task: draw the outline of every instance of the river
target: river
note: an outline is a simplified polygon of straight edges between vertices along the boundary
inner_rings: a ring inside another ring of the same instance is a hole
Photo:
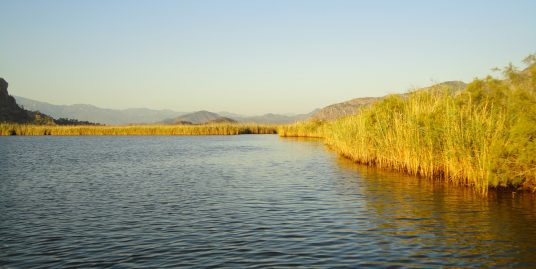
[[[486,198],[468,188],[462,188],[356,165],[332,153],[318,140],[283,139],[273,135],[242,135],[238,136],[80,137],[0,137],[0,268],[27,268],[109,267],[118,268],[237,268],[296,267],[310,268],[401,267],[423,268],[447,266],[464,267],[536,267],[536,200],[532,195],[491,192]]]

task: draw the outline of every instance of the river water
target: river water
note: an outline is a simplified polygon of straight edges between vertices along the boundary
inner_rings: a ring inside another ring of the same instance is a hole
[[[319,141],[286,139],[271,135],[242,135],[238,136],[145,137],[0,137],[0,268],[23,268],[109,267],[118,268],[148,267],[233,268],[300,267],[306,268],[405,267],[536,267],[536,198],[529,195],[505,193],[482,196],[470,190],[355,165],[331,152]]]

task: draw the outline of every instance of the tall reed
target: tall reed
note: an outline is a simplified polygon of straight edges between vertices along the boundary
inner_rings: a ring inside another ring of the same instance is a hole
[[[278,131],[281,136],[304,136],[323,137],[328,145],[341,154],[357,162],[396,170],[429,178],[439,178],[463,185],[470,185],[485,193],[489,187],[520,187],[536,191],[536,65],[533,58],[528,57],[530,65],[525,71],[519,71],[511,66],[503,69],[506,79],[501,80],[490,77],[483,79],[476,79],[460,92],[453,92],[445,86],[414,92],[406,96],[392,95],[353,115],[331,122],[305,122],[288,126],[281,126]]]
[[[71,136],[98,135],[191,135],[228,135],[251,134],[276,134],[276,126],[268,125],[242,124],[217,124],[195,125],[146,125],[124,126],[85,126],[81,125],[71,126],[47,125],[34,125],[18,124],[0,123],[0,135],[4,136],[11,135],[26,135],[30,136],[41,135]]]

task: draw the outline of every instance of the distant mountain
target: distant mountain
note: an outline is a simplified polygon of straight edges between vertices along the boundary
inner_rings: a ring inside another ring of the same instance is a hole
[[[79,121],[86,121],[107,124],[132,124],[139,123],[143,124],[150,123],[179,124],[197,124],[211,122],[233,122],[265,124],[286,124],[308,119],[325,120],[334,120],[338,118],[356,113],[361,108],[370,105],[384,97],[367,97],[357,98],[347,101],[327,106],[307,114],[301,114],[295,115],[289,114],[283,115],[270,113],[258,116],[245,116],[228,112],[223,112],[217,113],[206,111],[200,111],[187,114],[183,112],[178,112],[170,110],[156,110],[144,108],[135,108],[119,110],[115,109],[107,109],[85,104],[65,105],[55,105],[26,98],[15,96],[16,102],[25,108],[34,111],[38,111],[56,118],[75,119]],[[432,90],[446,87],[454,92],[462,90],[466,87],[465,83],[458,81],[448,81],[428,87],[415,90],[416,91]]]
[[[431,86],[418,89],[417,89],[412,92],[418,91],[422,91],[441,90],[448,90],[452,93],[455,93],[461,91],[466,88],[467,84],[461,81],[448,81],[440,83]]]
[[[213,124],[230,123],[239,123],[235,120],[227,117],[219,117],[219,118],[205,122],[208,124]]]
[[[86,104],[64,105],[56,105],[38,101],[22,97],[15,96],[17,102],[27,109],[32,110],[36,110],[49,115],[55,118],[67,118],[106,124],[119,124],[142,123],[152,123],[167,118],[177,117],[186,113],[169,110],[156,110],[144,108],[133,108],[120,110],[116,109],[108,109]]]
[[[317,110],[316,110],[306,114],[278,114],[268,113],[263,115],[253,116],[246,116],[232,113],[228,112],[219,112],[218,115],[234,119],[239,122],[246,123],[269,124],[283,124],[292,123],[310,118]]]
[[[299,121],[304,120],[311,117],[312,113],[306,114],[300,114],[291,116],[289,115],[284,115],[268,113],[263,115],[258,116],[240,117],[233,118],[240,122],[247,123],[270,124],[282,124],[293,123]]]
[[[161,122],[161,123],[168,124],[179,124],[182,122],[187,122],[195,124],[199,124],[206,123],[210,121],[213,121],[222,118],[219,114],[207,111],[199,111],[195,112],[173,118],[167,119]]]
[[[357,98],[347,101],[327,106],[319,110],[312,115],[311,119],[320,120],[324,120],[328,121],[337,119],[341,117],[349,115],[354,114],[362,107],[367,106],[382,98],[380,97],[364,97],[362,98]]]
[[[292,123],[309,118],[313,113],[295,115],[291,116],[268,113],[268,114],[257,116],[247,116],[226,112],[217,113],[206,111],[199,111],[173,118],[167,119],[161,122],[165,124],[178,124],[186,122],[197,124],[213,122],[234,122],[245,123],[268,124],[281,124]]]
[[[17,123],[45,124],[55,124],[54,119],[48,116],[36,111],[29,111],[22,108],[18,105],[14,97],[10,96],[7,91],[8,87],[8,83],[2,78],[0,78],[0,122]]]
[[[363,97],[361,98],[357,98],[347,101],[327,106],[317,111],[312,115],[311,119],[320,120],[326,120],[328,121],[337,119],[346,116],[351,115],[356,113],[360,108],[368,106],[379,100],[383,99],[385,97]],[[414,90],[415,91],[427,91],[439,89],[447,89],[453,92],[461,91],[466,87],[466,83],[459,81],[449,81],[437,84],[428,87],[422,88]],[[407,94],[400,94],[403,96],[408,95]]]
[[[179,112],[171,110],[156,110],[144,108],[133,108],[120,110],[116,109],[108,109],[86,104],[62,105],[57,105],[39,101],[19,96],[15,96],[16,101],[26,109],[38,111],[49,115],[55,118],[61,118],[76,119],[80,121],[86,121],[111,125],[120,124],[132,124],[139,123],[143,124],[152,123],[177,124],[197,124],[215,120],[222,117],[239,122],[246,123],[271,124],[280,124],[291,123],[308,118],[313,114],[283,115],[269,113],[264,115],[256,116],[248,116],[227,112],[216,113],[207,111],[200,111],[192,113]]]
[[[222,112],[217,112],[217,114],[223,117],[231,118],[232,119],[236,119],[246,117],[248,117],[240,114],[224,111],[220,111]]]

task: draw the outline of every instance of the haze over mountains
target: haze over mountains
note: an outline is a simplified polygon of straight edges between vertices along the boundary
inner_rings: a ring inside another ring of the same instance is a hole
[[[264,124],[278,124],[291,123],[309,118],[312,114],[284,115],[268,113],[264,115],[254,116],[247,116],[226,112],[217,113],[206,111],[200,111],[189,113],[170,110],[157,110],[145,108],[115,109],[108,109],[86,104],[62,105],[57,105],[18,96],[14,96],[18,104],[29,110],[41,112],[50,115],[55,118],[69,118],[112,125],[131,124],[149,124],[154,123],[173,124],[188,123],[197,124],[206,123],[211,121],[222,122],[242,122]]]
[[[27,109],[33,111],[38,111],[56,118],[66,118],[112,125],[133,124],[192,124],[215,123],[236,123],[234,122],[265,124],[286,124],[309,119],[322,120],[334,120],[338,118],[356,113],[362,107],[368,106],[385,97],[364,97],[352,99],[347,101],[327,106],[321,109],[317,109],[307,114],[285,115],[268,113],[268,114],[257,116],[245,116],[228,112],[222,112],[218,113],[207,111],[200,111],[189,113],[170,110],[157,110],[144,108],[116,109],[108,109],[86,104],[64,105],[56,105],[27,98],[15,96],[17,103]],[[446,88],[454,92],[461,90],[467,85],[460,81],[448,81],[424,88],[416,89],[416,91],[429,90],[436,88]]]
[[[237,122],[229,118],[223,117],[216,113],[207,111],[199,111],[184,115],[162,121],[161,123],[166,124],[199,124],[212,122],[216,121],[223,122]]]
[[[108,109],[86,104],[62,105],[57,105],[30,99],[18,96],[14,96],[18,104],[29,110],[42,112],[56,118],[73,118],[75,119],[112,125],[117,124],[144,123],[153,123],[168,118],[180,116],[187,113],[168,110],[156,110],[144,108],[134,108],[121,110],[117,109]]]

